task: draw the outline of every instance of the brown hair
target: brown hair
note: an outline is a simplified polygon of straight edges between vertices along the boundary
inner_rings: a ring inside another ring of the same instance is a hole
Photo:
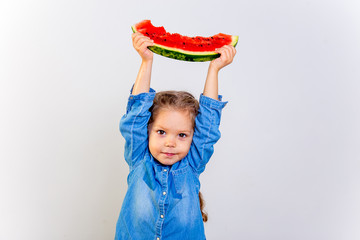
[[[183,91],[163,91],[161,92],[157,92],[153,101],[153,104],[149,110],[151,112],[151,116],[148,122],[149,127],[154,121],[160,109],[165,108],[177,110],[182,110],[189,111],[192,121],[194,128],[195,126],[195,119],[199,109],[199,102],[195,99],[193,95],[187,92]],[[199,192],[199,196],[200,208],[203,220],[205,223],[208,219],[208,215],[204,210],[205,203],[203,198],[201,192]]]
[[[205,205],[205,202],[202,195],[200,191],[199,192],[199,196],[200,208],[202,216],[203,222],[207,222],[208,218],[208,214],[207,213],[204,209]]]
[[[149,120],[148,125],[152,124],[158,113],[161,108],[168,108],[176,110],[186,110],[190,113],[193,123],[194,128],[195,126],[195,118],[198,112],[199,106],[199,102],[195,99],[193,95],[187,92],[183,91],[164,91],[156,93],[153,104],[149,110],[151,112],[151,116]]]

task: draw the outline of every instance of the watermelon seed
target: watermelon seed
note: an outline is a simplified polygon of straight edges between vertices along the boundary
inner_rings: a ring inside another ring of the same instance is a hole
[[[183,42],[183,45],[185,45],[185,42]]]

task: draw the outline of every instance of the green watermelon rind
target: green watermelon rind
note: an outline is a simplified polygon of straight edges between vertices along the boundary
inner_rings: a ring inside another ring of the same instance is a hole
[[[220,54],[210,51],[212,52],[205,51],[207,52],[195,52],[187,51],[175,48],[172,48],[158,44],[155,43],[153,46],[148,47],[151,51],[162,56],[174,59],[186,61],[201,62],[210,61],[215,59],[219,57],[221,55]],[[238,36],[232,36],[232,41],[231,45],[235,47],[237,45],[238,41]],[[137,32],[134,25],[131,28],[134,33]]]

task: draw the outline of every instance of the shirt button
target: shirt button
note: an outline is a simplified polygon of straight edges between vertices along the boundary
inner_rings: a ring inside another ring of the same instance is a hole
[[[165,172],[167,172],[167,169],[162,170]]]
[[[163,195],[166,195],[166,192],[164,190]]]
[[[164,215],[159,216],[162,218],[164,218]]]
[[[158,238],[157,236],[157,240],[160,240],[159,236]]]

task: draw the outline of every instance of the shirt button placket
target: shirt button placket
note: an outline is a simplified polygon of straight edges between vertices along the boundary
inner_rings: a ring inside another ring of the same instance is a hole
[[[160,217],[158,220],[158,226],[157,231],[158,229],[156,236],[157,234],[156,240],[160,240],[161,233],[164,220],[165,208],[165,204],[168,186],[168,169],[163,167],[161,180],[162,192],[162,196],[160,199],[159,205],[160,207]]]

